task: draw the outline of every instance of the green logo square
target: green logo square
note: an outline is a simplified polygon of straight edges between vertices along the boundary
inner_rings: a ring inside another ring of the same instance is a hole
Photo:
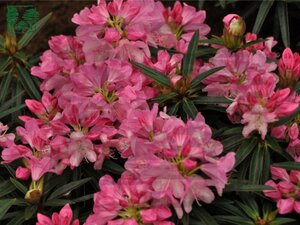
[[[16,33],[23,33],[27,31],[29,29],[37,22],[39,18],[39,14],[35,7],[32,5],[8,5],[7,8],[7,12],[6,17],[8,25],[8,26],[13,27]]]

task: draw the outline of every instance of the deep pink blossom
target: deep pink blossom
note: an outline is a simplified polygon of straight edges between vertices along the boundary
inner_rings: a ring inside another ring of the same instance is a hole
[[[73,220],[73,213],[71,208],[69,204],[66,204],[60,211],[59,213],[53,213],[51,218],[48,217],[40,213],[37,214],[37,218],[38,220],[36,224],[37,225],[79,225],[79,219]]]

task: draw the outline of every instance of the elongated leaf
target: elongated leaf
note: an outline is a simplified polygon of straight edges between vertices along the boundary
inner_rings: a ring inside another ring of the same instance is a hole
[[[258,34],[259,33],[267,15],[268,15],[269,11],[272,6],[274,2],[274,0],[263,0],[259,8],[258,14],[257,14],[255,23],[253,28],[252,33]]]
[[[214,38],[210,39],[207,39],[199,40],[200,43],[212,44],[216,44],[219,45],[224,46],[223,39],[221,38]]]
[[[196,54],[198,46],[199,38],[199,31],[196,31],[192,37],[192,39],[190,40],[187,52],[184,56],[183,60],[182,61],[182,72],[183,76],[189,76],[191,73],[193,69],[195,58],[196,60]]]
[[[37,86],[35,84],[32,79],[32,77],[25,68],[19,65],[17,65],[17,69],[19,74],[20,82],[21,80],[22,85],[30,96],[31,97],[36,99],[39,100],[41,99],[41,95],[39,90]]]
[[[260,183],[263,170],[264,166],[264,153],[263,149],[259,148],[257,148],[252,155],[250,163],[249,173],[249,177],[250,181],[252,181],[253,184],[258,184]]]
[[[11,57],[6,57],[5,59],[1,58],[0,63],[0,76],[2,71],[3,72],[8,66],[11,62]]]
[[[49,200],[53,199],[58,198],[71,191],[83,185],[91,180],[91,178],[84,178],[84,179],[76,181],[71,182],[62,186],[57,189],[49,196],[48,200]]]
[[[233,101],[232,100],[225,97],[216,97],[206,96],[202,96],[192,101],[196,104],[221,104],[219,103],[231,104]]]
[[[193,209],[192,213],[194,217],[198,218],[201,222],[201,224],[206,225],[218,225],[217,221],[202,207],[193,207]]]
[[[85,201],[92,199],[93,199],[94,194],[90,194],[88,195],[82,196],[78,198],[74,199],[71,200],[76,203],[77,203]]]
[[[275,189],[271,187],[266,185],[250,184],[244,184],[240,183],[232,182],[225,187],[224,192],[233,192],[231,191],[240,192],[260,192],[264,190],[273,190]]]
[[[239,126],[240,127],[229,128],[231,129],[227,128],[226,128],[224,132],[222,132],[222,137],[236,135],[241,135],[242,133],[243,127]]]
[[[33,217],[34,214],[35,216],[37,209],[38,206],[37,205],[33,205],[29,207],[26,207],[24,214],[25,221],[26,220],[28,220]]]
[[[8,180],[7,181],[1,182],[0,187],[0,197],[2,197],[12,192],[16,189],[14,185]]]
[[[205,48],[201,47],[197,49],[199,50],[196,52],[196,57],[199,57],[207,55],[213,55],[218,51],[214,48],[208,47],[205,46]]]
[[[71,200],[67,199],[53,199],[49,200],[44,203],[43,202],[43,206],[54,207],[59,207],[63,206],[68,203],[70,204],[74,204],[75,202]]]
[[[186,98],[184,98],[183,101],[183,109],[186,113],[189,116],[193,119],[197,116],[198,112],[197,108],[196,107],[192,101]]]
[[[174,92],[169,92],[169,93],[162,95],[159,96],[152,99],[151,100],[151,101],[161,103],[163,103],[178,96],[178,94]]]
[[[280,217],[282,218],[277,218],[269,224],[272,225],[284,225],[292,223],[290,222],[295,222],[295,219],[291,218],[284,218]]]
[[[22,105],[14,107],[4,111],[0,112],[0,119],[1,119],[6,116],[11,114],[22,109],[27,105],[23,104]]]
[[[24,90],[20,92],[16,95],[9,99],[10,100],[5,101],[3,105],[1,105],[0,109],[0,113],[1,112],[5,110],[15,103],[18,99],[19,98],[23,96],[25,92]]]
[[[285,46],[285,47],[289,47],[290,45],[290,36],[289,23],[288,12],[287,3],[283,1],[278,1],[277,4],[277,10],[279,21],[281,33],[282,39]]]
[[[249,219],[247,217],[233,216],[226,216],[228,215],[224,216],[223,215],[221,216],[215,216],[215,219],[222,224],[224,223],[229,224],[242,225],[240,224],[247,225],[253,225],[253,222]]]
[[[18,190],[20,190],[23,194],[27,194],[26,193],[28,190],[28,188],[15,179],[14,178],[10,178],[10,180]]]
[[[172,116],[172,115],[176,115],[180,106],[182,103],[182,101],[178,101],[177,103],[173,105],[168,108],[168,114]]]
[[[16,199],[2,199],[4,200],[0,200],[0,221],[6,213],[13,204],[15,200]]]
[[[198,0],[198,10],[201,10],[202,9],[205,2],[205,0]]]
[[[256,217],[259,216],[257,211],[252,209],[252,208],[247,205],[237,201],[236,204],[247,214],[250,218],[254,219],[258,218]]]
[[[119,175],[123,173],[125,169],[123,167],[116,163],[110,160],[105,160],[103,166],[104,169],[113,173],[114,174],[115,174]]]
[[[253,138],[249,139],[245,139],[242,144],[238,149],[236,152],[236,160],[235,167],[239,165],[242,161],[246,159],[246,157],[254,150],[257,145],[257,138]]]
[[[51,17],[52,13],[50,13],[48,14],[32,26],[28,29],[20,39],[18,42],[18,48],[21,49],[26,46],[39,31],[46,23],[49,19]]]
[[[226,4],[226,0],[219,0],[219,3],[223,9],[225,8]]]
[[[2,105],[4,101],[5,101],[7,96],[9,93],[12,79],[12,75],[10,71],[6,76],[2,79],[0,87],[0,99],[1,105]]]
[[[25,220],[24,215],[24,211],[21,211],[18,215],[14,216],[16,217],[14,218],[8,223],[5,225],[22,225]]]
[[[241,135],[236,135],[232,136],[222,140],[223,147],[225,152],[234,150],[238,146],[243,142],[245,138]]]
[[[260,39],[253,41],[248,42],[242,45],[241,48],[246,48],[252,45],[253,45],[267,41],[269,39],[265,38],[267,39]]]
[[[151,78],[157,82],[167,87],[170,87],[170,81],[168,77],[162,73],[159,72],[150,67],[144,65],[140,63],[135,62],[131,62],[134,66],[138,67],[143,74]]]
[[[196,88],[199,84],[200,86],[201,81],[208,77],[209,76],[217,72],[218,71],[222,70],[222,69],[226,67],[223,66],[221,67],[217,67],[202,73],[193,79],[190,85],[190,89]]]
[[[300,162],[283,162],[281,163],[277,163],[273,164],[273,166],[283,168],[289,170],[299,170],[300,172]]]

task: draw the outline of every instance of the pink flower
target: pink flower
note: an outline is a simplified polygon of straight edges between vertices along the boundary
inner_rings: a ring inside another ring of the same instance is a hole
[[[16,176],[18,179],[27,180],[29,179],[31,173],[30,169],[19,166],[16,171]]]
[[[293,54],[290,48],[286,48],[283,52],[282,57],[279,61],[278,63],[280,76],[280,85],[283,87],[287,87],[294,88],[295,85],[299,79],[300,75],[300,56],[297,52]]]
[[[244,33],[246,29],[246,26],[244,21],[239,15],[235,14],[229,14],[223,18],[223,20],[224,26],[228,33],[234,36],[242,36]]]
[[[251,54],[248,50],[240,50],[232,54],[227,48],[220,48],[214,57],[210,58],[209,62],[199,69],[201,73],[216,67],[225,66],[225,68],[213,74],[204,80],[203,83],[207,86],[202,90],[208,93],[209,96],[224,96],[232,98],[236,97],[238,93],[243,92],[249,88],[252,84],[254,77],[259,75],[262,80],[266,80],[270,77],[274,77],[275,80],[275,74],[271,72],[276,69],[276,64],[272,63],[266,63],[266,56],[264,52],[258,50],[255,54]]]
[[[55,212],[55,213],[52,214],[52,218],[51,219],[48,217],[40,213],[37,214],[37,218],[38,220],[36,224],[37,225],[79,225],[79,219],[73,220],[73,213],[71,208],[69,204],[67,204],[60,210],[59,214]]]
[[[171,210],[164,205],[156,206],[152,205],[152,195],[151,180],[143,181],[133,176],[129,173],[124,172],[116,184],[109,175],[105,175],[100,179],[99,184],[101,191],[94,195],[94,206],[93,210],[94,214],[90,215],[84,225],[126,224],[136,224],[144,223],[159,224],[165,222],[170,225],[175,225],[171,222],[164,221],[171,216]]]
[[[265,185],[268,185],[274,188],[276,190],[266,190],[262,192],[267,196],[278,202],[277,203],[278,211],[281,214],[285,214],[290,213],[294,211],[300,215],[299,204],[300,204],[299,199],[300,190],[298,186],[300,179],[300,172],[293,170],[288,174],[286,170],[281,168],[271,167],[272,180],[271,180],[267,181]],[[280,180],[276,184],[273,180]]]

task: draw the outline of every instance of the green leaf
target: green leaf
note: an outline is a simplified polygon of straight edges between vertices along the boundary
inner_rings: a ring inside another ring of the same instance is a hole
[[[196,31],[193,35],[189,43],[187,52],[184,56],[183,60],[182,61],[182,69],[181,69],[183,76],[190,76],[191,73],[193,69],[194,63],[196,58],[196,54],[198,46],[199,38],[199,31]]]
[[[194,100],[193,99],[194,104],[222,104],[220,103],[231,104],[233,101],[231,99],[224,97],[215,97],[205,96],[201,96],[199,97]]]
[[[103,169],[104,169],[114,174],[120,175],[126,170],[123,167],[116,163],[110,160],[105,160],[103,165]]]
[[[243,142],[245,138],[241,135],[235,135],[233,136],[232,136],[222,140],[223,147],[225,152],[234,150],[237,146],[238,146]]]
[[[227,127],[223,133],[222,131],[222,137],[227,136],[237,135],[241,135],[242,133],[243,127],[239,126],[238,127],[228,128]]]
[[[59,207],[63,206],[68,203],[70,204],[74,204],[75,202],[73,200],[65,199],[53,199],[49,200],[44,203],[43,202],[43,206],[52,207]]]
[[[242,45],[241,48],[245,48],[244,49],[252,45],[253,45],[264,42],[268,40],[267,38],[265,39],[260,38],[260,39],[248,42]]]
[[[6,58],[4,61],[1,57],[0,64],[0,76],[2,71],[3,72],[6,68],[7,68],[10,63],[11,65],[11,57],[6,57]]]
[[[269,224],[272,225],[284,225],[288,224],[292,222],[295,222],[295,219],[291,218],[285,218],[279,217],[281,218],[275,218],[275,220],[274,220]]]
[[[72,199],[73,202],[78,203],[92,199],[93,199],[94,195],[95,194],[90,194],[88,195],[82,196],[78,198],[74,199]]]
[[[226,0],[219,0],[219,3],[222,8],[225,9],[226,4]]]
[[[182,101],[178,101],[177,103],[169,107],[168,108],[168,114],[172,116],[175,116],[177,113],[181,104],[182,104]]]
[[[231,182],[225,187],[224,192],[234,192],[232,191],[239,192],[260,192],[264,190],[273,190],[275,189],[271,187],[266,185],[250,184],[244,184],[240,182],[233,181],[229,181]]]
[[[183,109],[187,115],[193,119],[195,119],[196,115],[197,117],[198,111],[196,107],[192,101],[186,98],[183,98]]]
[[[11,86],[12,77],[11,70],[2,80],[0,86],[0,99],[1,105],[3,104],[6,99],[6,98],[9,93]]]
[[[274,2],[274,0],[266,0],[262,1],[257,14],[255,23],[253,28],[252,33],[258,34],[259,33],[267,15],[268,15],[269,11],[272,6]]]
[[[6,116],[11,114],[22,109],[27,105],[23,104],[22,105],[10,108],[10,109],[0,112],[0,119],[1,119]]]
[[[18,42],[18,48],[19,50],[26,46],[39,31],[46,23],[49,19],[51,17],[52,13],[50,13],[48,14],[32,26],[28,29],[20,39]]]
[[[12,192],[16,189],[14,185],[8,180],[6,181],[1,182],[0,187],[0,197],[2,197]]]
[[[235,167],[239,165],[242,161],[246,159],[249,154],[254,150],[257,145],[257,138],[253,137],[255,138],[247,139],[246,138],[236,152],[236,158]]]
[[[24,211],[19,211],[21,212],[17,215],[11,220],[10,221],[10,222],[5,225],[22,225],[25,220],[24,215]]]
[[[196,51],[196,56],[197,58],[203,56],[210,55],[214,55],[217,51],[217,49],[210,47],[205,46],[201,46],[200,48],[199,46],[197,53]]]
[[[283,162],[281,163],[277,163],[273,164],[273,166],[283,168],[289,170],[296,170],[300,171],[300,162]]]
[[[288,12],[287,3],[283,1],[278,1],[277,4],[277,10],[279,21],[280,28],[281,32],[282,39],[284,44],[286,48],[290,46],[290,38],[289,23]]]
[[[254,219],[258,218],[256,217],[259,216],[258,212],[253,209],[250,207],[249,206],[237,201],[236,204],[247,214],[250,218]]]
[[[151,100],[151,101],[156,102],[158,102],[160,104],[165,102],[178,96],[179,95],[175,92],[170,92],[159,96],[152,99]]]
[[[198,10],[201,10],[202,9],[205,2],[205,0],[198,0]]]
[[[25,92],[23,89],[22,91],[21,91],[16,95],[4,102],[4,104],[2,104],[0,108],[0,112],[4,111],[5,110],[15,103],[18,99],[19,98],[23,96]]]
[[[17,63],[17,68],[19,75],[20,80],[22,85],[30,96],[31,97],[35,99],[40,100],[41,99],[41,95],[39,90],[38,88],[33,81],[31,76],[25,68],[24,68],[18,64]]]
[[[4,200],[0,200],[0,221],[7,212],[13,204],[15,200],[16,199],[2,199]]]
[[[219,223],[220,221],[220,224],[226,223],[227,224],[244,225],[253,225],[253,223],[250,219],[246,217],[236,216],[227,216],[223,215],[221,216],[215,216],[215,218]]]
[[[84,178],[84,179],[71,182],[62,186],[57,189],[49,196],[48,200],[49,200],[61,197],[62,196],[83,185],[91,180],[91,178]]]
[[[223,39],[221,38],[217,38],[215,37],[211,39],[207,39],[199,40],[200,43],[213,44],[224,46]]]
[[[152,78],[154,80],[159,83],[163,85],[163,86],[170,87],[170,81],[168,77],[164,74],[157,71],[150,67],[144,65],[140,63],[134,62],[131,61],[132,64],[140,69],[141,73],[142,73],[148,77]]]
[[[262,174],[263,173],[264,163],[264,150],[261,148],[257,148],[252,155],[250,163],[249,173],[249,177],[250,181],[252,181],[253,184],[257,184],[260,183]]]
[[[31,205],[33,206],[26,207],[24,214],[24,218],[25,220],[29,220],[31,218],[35,215],[36,215],[37,209],[38,206],[36,205]]]
[[[204,79],[218,71],[222,70],[222,69],[226,67],[223,66],[221,67],[217,67],[204,72],[199,75],[193,79],[191,83],[189,88],[191,89],[196,88],[199,84],[200,86],[201,81],[204,80]]]
[[[10,180],[16,188],[24,194],[26,194],[28,190],[28,188],[15,179],[11,177]]]
[[[218,225],[217,221],[202,207],[193,207],[192,213],[194,217],[198,218],[201,222],[201,224],[206,225]]]

